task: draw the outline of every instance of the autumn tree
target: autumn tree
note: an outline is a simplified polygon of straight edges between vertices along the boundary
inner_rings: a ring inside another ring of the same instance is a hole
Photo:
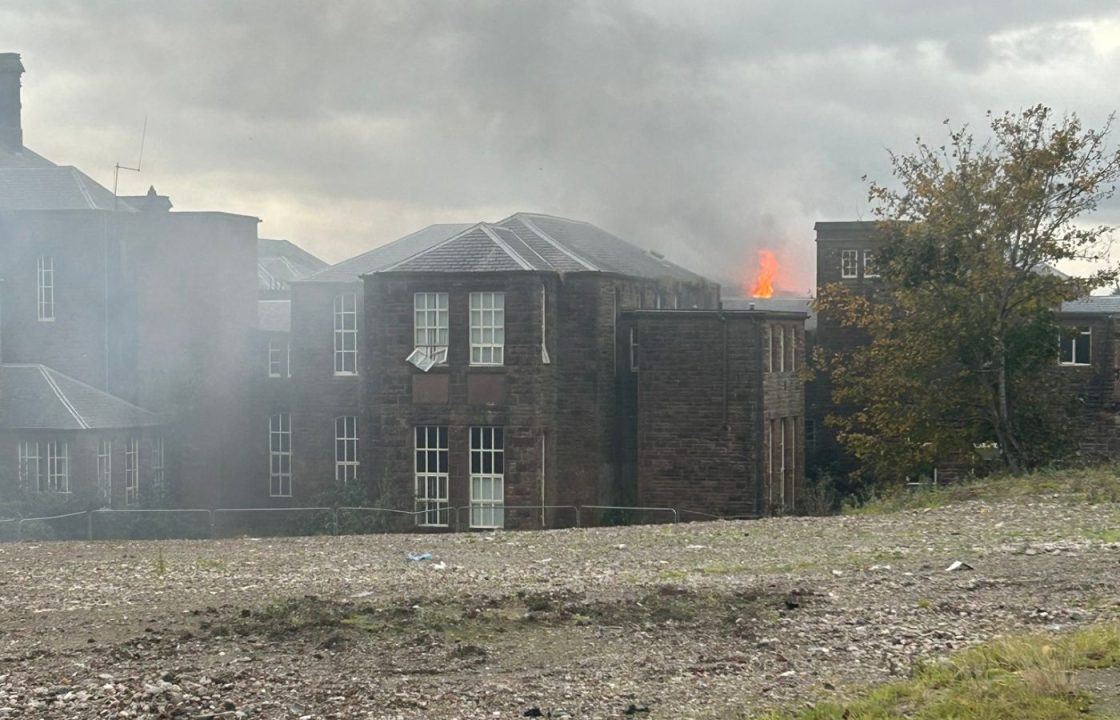
[[[1016,114],[989,115],[991,132],[980,141],[966,128],[949,130],[946,144],[934,147],[919,139],[912,154],[891,154],[894,184],[871,183],[869,192],[885,242],[875,261],[883,282],[871,298],[837,285],[822,289],[817,310],[865,336],[866,344],[824,359],[838,407],[847,408],[830,419],[842,444],[860,460],[862,468],[883,479],[910,474],[928,464],[970,457],[977,444],[995,445],[1008,471],[1019,472],[1059,456],[1069,449],[1070,427],[1076,420],[1075,400],[1056,372],[1059,330],[1056,314],[1062,303],[1115,282],[1118,272],[1106,262],[1111,229],[1086,220],[1113,193],[1120,170],[1120,151],[1108,149],[1110,121],[1098,130],[1084,128],[1076,115],[1056,119],[1049,108],[1036,106]],[[1068,277],[1054,267],[1078,259],[1098,268],[1081,277]]]

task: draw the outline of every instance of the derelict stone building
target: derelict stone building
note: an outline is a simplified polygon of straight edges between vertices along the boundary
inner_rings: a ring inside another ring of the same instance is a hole
[[[111,486],[106,498],[116,504],[144,504],[172,494],[172,501],[203,506],[223,503],[227,489],[253,473],[249,447],[256,310],[257,218],[216,212],[172,212],[170,201],[151,190],[146,196],[118,197],[76,168],[56,165],[24,146],[20,114],[20,77],[24,68],[17,54],[0,54],[0,305],[0,361],[12,383],[34,382],[39,394],[0,393],[0,443],[18,450],[0,455],[0,477],[6,499],[46,487],[65,495]],[[115,431],[100,450],[82,433],[101,429]],[[26,402],[66,408],[67,415],[21,407]],[[106,455],[100,466],[108,476],[99,480],[97,454]],[[133,487],[136,475],[139,491],[126,493],[115,488]],[[111,406],[116,410],[103,414],[98,408]]]

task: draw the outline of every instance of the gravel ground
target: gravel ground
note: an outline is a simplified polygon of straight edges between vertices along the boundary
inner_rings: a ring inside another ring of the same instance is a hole
[[[940,509],[867,517],[805,518],[497,534],[401,535],[196,541],[6,544],[0,548],[0,718],[171,717],[200,718],[479,718],[549,717],[745,718],[768,707],[795,705],[908,673],[916,659],[935,657],[1006,632],[1070,628],[1120,616],[1120,505],[1069,505],[1056,498],[1033,504],[968,503]],[[408,552],[430,551],[430,561],[408,561]]]

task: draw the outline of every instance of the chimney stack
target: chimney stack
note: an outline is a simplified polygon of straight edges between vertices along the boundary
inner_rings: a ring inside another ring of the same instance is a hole
[[[21,102],[20,98],[21,76],[24,70],[19,53],[0,53],[0,147],[16,151],[22,150],[23,144],[21,117]]]

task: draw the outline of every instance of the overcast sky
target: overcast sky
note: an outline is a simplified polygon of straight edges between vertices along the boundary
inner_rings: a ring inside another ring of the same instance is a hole
[[[152,183],[181,209],[225,210],[259,216],[261,236],[288,238],[333,263],[431,223],[496,220],[521,209],[585,219],[728,283],[754,265],[758,248],[775,247],[789,270],[791,290],[813,285],[813,222],[869,217],[863,176],[888,177],[887,148],[907,150],[917,135],[940,139],[944,120],[983,123],[984,110],[1014,110],[1041,102],[1098,126],[1120,103],[1120,2],[828,0],[705,3],[658,0],[626,2],[278,2],[83,2],[0,0],[0,51],[21,52],[26,69],[23,98],[25,143],[60,164],[74,164],[111,187],[114,162],[134,162],[145,115],[149,126],[142,175],[122,174],[121,194],[141,193]],[[1120,223],[1116,203],[1102,219]]]

